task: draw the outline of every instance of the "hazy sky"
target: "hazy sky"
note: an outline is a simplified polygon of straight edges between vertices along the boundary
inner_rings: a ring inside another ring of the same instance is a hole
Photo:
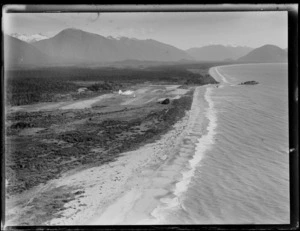
[[[97,13],[18,13],[4,14],[3,21],[4,33],[19,33],[32,34],[41,33],[48,36],[53,36],[62,30],[71,27],[76,28],[106,36],[111,36],[115,37],[119,36],[132,37],[140,39],[153,39],[184,49],[212,44],[236,45],[249,46],[255,48],[267,44],[273,44],[283,48],[287,48],[287,12],[282,11],[272,12],[170,12],[130,13],[102,13],[98,16]]]

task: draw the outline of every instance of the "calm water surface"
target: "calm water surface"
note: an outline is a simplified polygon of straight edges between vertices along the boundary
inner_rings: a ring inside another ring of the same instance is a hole
[[[199,140],[198,147],[195,151],[195,156],[204,155],[195,168],[194,175],[184,193],[179,196],[180,206],[160,212],[161,223],[186,223],[209,224],[276,224],[289,223],[289,167],[288,144],[288,76],[286,64],[254,64],[252,65],[222,66],[212,71],[223,76],[217,80],[221,82],[219,89],[214,86],[208,87],[206,92],[207,110],[210,129],[206,130],[200,139],[210,139],[209,143]],[[260,84],[250,86],[238,85],[241,81],[257,80]],[[207,144],[210,148],[204,148]]]

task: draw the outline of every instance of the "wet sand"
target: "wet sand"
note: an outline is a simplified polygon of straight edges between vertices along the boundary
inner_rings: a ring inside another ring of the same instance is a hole
[[[125,189],[123,193],[118,195],[116,200],[100,211],[85,224],[89,225],[136,224],[156,224],[160,222],[150,214],[164,202],[169,203],[177,199],[175,194],[186,187],[186,181],[182,182],[186,173],[189,169],[190,161],[194,155],[197,141],[203,132],[202,126],[205,127],[204,115],[205,101],[203,96],[207,87],[198,87],[195,91],[193,104],[190,112],[184,119],[177,123],[173,130],[156,143],[151,145],[151,149],[148,149],[148,153],[144,148],[139,149],[141,154],[145,154],[149,157],[148,162],[141,168],[134,169],[136,173],[129,177],[125,185]],[[165,161],[161,161],[165,156],[167,157]]]
[[[75,199],[64,204],[65,209],[53,215],[53,218],[43,225],[94,225],[117,224],[141,224],[156,223],[151,214],[160,203],[174,197],[174,191],[183,177],[183,172],[189,168],[189,161],[193,156],[197,141],[202,133],[202,126],[205,127],[204,115],[204,111],[206,103],[204,96],[207,86],[197,87],[194,93],[192,108],[185,116],[174,125],[172,129],[162,136],[159,140],[141,147],[137,150],[123,153],[117,160],[103,165],[82,170],[82,171],[65,174],[61,177],[50,182],[51,188],[75,188],[71,193],[75,195]],[[76,195],[77,190],[83,190],[84,193]],[[170,90],[174,90],[178,86],[172,87]]]
[[[93,167],[71,175],[66,176],[52,182],[57,187],[66,187],[72,185],[73,187],[82,188],[86,193],[65,205],[66,209],[62,211],[60,218],[53,219],[46,224],[50,225],[82,225],[123,223],[126,214],[133,210],[134,203],[140,199],[146,189],[151,185],[152,181],[158,183],[158,185],[165,185],[165,179],[170,179],[168,177],[161,180],[157,177],[152,177],[155,172],[163,163],[168,161],[174,154],[173,150],[177,147],[183,133],[188,124],[189,118],[189,113],[173,126],[175,127],[167,133],[159,140],[154,143],[148,144],[137,150],[125,153],[115,161],[99,167]],[[161,195],[165,190],[154,188],[149,197],[156,195]],[[151,201],[143,199],[149,205],[145,210],[149,211],[154,208],[147,202]],[[110,215],[118,213],[117,217]],[[137,216],[134,213],[133,217]]]

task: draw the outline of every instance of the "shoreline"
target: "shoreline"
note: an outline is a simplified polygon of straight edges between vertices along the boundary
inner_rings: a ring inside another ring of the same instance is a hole
[[[116,210],[121,214],[128,212],[133,205],[132,202],[138,199],[144,182],[137,179],[140,174],[148,176],[151,175],[151,170],[157,169],[163,162],[167,161],[165,153],[166,149],[176,146],[177,138],[185,127],[189,117],[188,112],[180,121],[175,124],[172,130],[162,136],[159,140],[154,143],[147,144],[136,150],[123,153],[116,161],[103,166],[91,168],[74,174],[63,179],[59,179],[56,183],[56,187],[71,185],[80,185],[85,191],[84,197],[79,200],[74,200],[65,205],[66,209],[62,213],[62,218],[56,218],[49,221],[46,225],[88,225],[99,224],[99,216],[101,221],[103,218],[106,224],[113,224],[121,217],[116,215]],[[115,218],[112,221],[106,220],[110,218]],[[80,204],[85,204],[83,209]],[[113,206],[115,201],[117,205]]]
[[[220,82],[221,87],[224,87],[225,84],[230,84],[227,80],[218,70],[218,68],[229,66],[236,66],[245,65],[243,64],[234,64],[232,65],[226,65],[211,67],[208,71],[209,74],[215,79],[219,80]]]
[[[164,133],[160,135],[156,139],[143,143],[135,149],[120,153],[115,160],[99,166],[91,165],[78,171],[67,172],[57,179],[51,180],[38,191],[29,194],[25,200],[30,199],[33,194],[35,198],[14,208],[16,214],[32,213],[31,221],[26,222],[27,215],[21,218],[20,222],[29,224],[33,223],[45,225],[97,225],[120,224],[156,224],[158,220],[154,211],[162,205],[174,205],[174,201],[179,200],[179,191],[186,191],[193,174],[191,170],[200,160],[195,153],[201,137],[209,132],[210,119],[208,115],[210,104],[207,97],[208,92],[212,90],[212,84],[196,87],[191,98],[191,108]],[[44,213],[43,206],[47,206],[51,206],[47,216],[33,215],[37,213]],[[49,196],[53,190],[55,197]]]
[[[223,83],[224,85],[224,83],[228,84],[229,82],[227,80],[218,70],[219,67],[221,67],[223,66],[218,66],[218,67],[214,67],[209,70],[209,74],[212,76],[217,77],[213,75],[214,71]]]
[[[172,132],[174,124],[184,117],[192,102],[194,87],[182,90],[176,90],[177,85],[170,85],[166,86],[138,88],[139,96],[135,98],[139,102],[132,102],[132,105],[120,106],[118,105],[132,99],[128,97],[122,97],[116,96],[105,102],[108,107],[94,107],[89,110],[74,110],[65,117],[65,111],[54,111],[55,116],[58,112],[59,120],[55,117],[43,122],[43,118],[48,118],[44,111],[32,115],[39,116],[34,122],[35,127],[44,126],[50,129],[44,129],[43,133],[29,133],[23,134],[23,130],[12,131],[12,137],[19,137],[24,144],[33,146],[38,142],[28,142],[32,140],[41,142],[52,141],[48,135],[60,138],[54,141],[59,143],[46,142],[42,147],[58,148],[62,150],[64,146],[68,145],[68,153],[51,153],[48,149],[49,155],[43,158],[38,158],[28,162],[29,156],[37,153],[42,156],[48,153],[46,149],[38,149],[33,152],[23,147],[24,155],[19,156],[24,163],[22,176],[26,176],[25,183],[29,182],[32,185],[24,184],[21,177],[17,177],[26,187],[19,187],[14,181],[9,181],[10,192],[6,192],[7,212],[6,216],[7,224],[16,225],[41,225],[53,218],[62,216],[63,212],[73,200],[83,200],[85,188],[81,184],[72,183],[58,186],[56,183],[63,179],[73,176],[82,171],[88,174],[82,178],[90,176],[88,170],[97,168],[98,176],[102,177],[102,171],[99,171],[99,166],[113,167],[116,161],[129,153],[135,153],[142,147],[148,147],[167,133]],[[169,105],[158,104],[155,99],[163,96],[171,98],[178,95]],[[129,176],[120,172],[114,176],[108,175],[104,177],[113,182]],[[54,168],[61,170],[59,177],[52,177]],[[62,126],[52,125],[53,120],[63,123]],[[142,165],[143,161],[138,164],[134,157],[128,158],[137,165]],[[79,207],[80,211],[88,205],[82,202]],[[155,152],[163,147],[163,142],[159,147],[154,149]],[[162,161],[166,160],[167,155],[162,155]],[[55,156],[59,156],[62,161],[58,162]],[[76,145],[87,148],[79,150]],[[32,114],[23,113],[26,118]],[[58,141],[64,137],[67,142]],[[37,177],[29,172],[39,173]],[[43,169],[33,168],[40,165]],[[147,103],[150,97],[153,102]],[[71,124],[71,132],[67,131]],[[20,193],[16,192],[11,190],[20,190]],[[65,138],[63,134],[70,134]],[[49,174],[52,179],[48,180]],[[29,130],[34,128],[24,128]],[[47,179],[43,176],[47,174]],[[52,163],[56,165],[51,167]],[[21,133],[20,137],[17,132]]]
[[[276,65],[281,64],[287,64],[286,62],[283,62],[279,63],[247,63],[233,64],[223,65],[211,67],[210,70],[211,68],[220,67],[235,66],[251,65],[259,65],[272,64]]]
[[[196,164],[200,162],[201,158],[195,156],[195,151],[197,147],[197,142],[204,133],[203,128],[207,128],[208,122],[203,112],[205,103],[204,95],[209,87],[201,87],[195,90],[192,107],[188,117],[184,119],[187,121],[180,121],[177,125],[181,123],[186,124],[177,136],[171,136],[175,145],[170,148],[164,136],[160,141],[166,148],[159,151],[161,157],[168,153],[168,158],[157,167],[150,164],[144,169],[130,179],[127,186],[127,192],[119,197],[117,201],[110,205],[100,214],[91,220],[88,224],[93,225],[124,224],[128,225],[137,224],[156,224],[161,222],[158,217],[157,212],[164,203],[170,206],[175,206],[174,202],[178,202],[180,189],[183,192],[188,189],[188,184],[194,174],[187,174],[187,172],[194,171],[189,169],[194,168]],[[196,125],[197,129],[193,129]]]
[[[154,102],[149,104],[151,107],[138,108],[132,111],[127,109],[121,116],[126,113],[131,117],[135,111],[140,112],[139,117],[147,115],[146,120],[141,121],[147,126],[149,126],[149,122],[154,121],[157,125],[159,121],[160,127],[150,125],[154,128],[147,133],[143,140],[137,138],[141,137],[141,133],[136,139],[144,142],[134,142],[132,148],[128,147],[129,143],[123,151],[119,148],[120,152],[114,160],[98,165],[96,161],[101,152],[96,157],[97,152],[90,153],[95,156],[83,155],[94,159],[94,163],[80,166],[70,171],[63,172],[59,178],[51,179],[44,184],[29,189],[20,194],[12,195],[8,198],[7,205],[8,211],[6,220],[8,225],[20,224],[24,225],[43,224],[49,225],[53,223],[58,224],[86,224],[87,221],[98,209],[93,206],[105,206],[117,199],[112,194],[120,196],[125,190],[124,184],[138,169],[142,169],[144,164],[148,165],[150,161],[156,169],[162,161],[166,161],[168,156],[166,150],[173,145],[175,141],[173,138],[180,134],[187,120],[190,107],[193,97],[191,93],[183,94],[190,90],[180,90],[174,91],[177,86],[168,87],[171,89],[166,89],[168,95],[184,95],[184,97],[175,100],[169,105],[161,105]],[[128,141],[128,134],[137,133],[141,130],[129,132],[123,129]],[[140,129],[148,128],[142,124]],[[79,218],[75,220],[76,214],[80,214]],[[153,92],[158,90],[153,87]],[[99,203],[94,201],[95,197]],[[145,97],[144,101],[149,100]]]
[[[152,224],[172,224],[165,221],[172,220],[172,216],[168,217],[168,211],[182,207],[180,194],[187,190],[189,182],[193,177],[192,167],[198,165],[204,153],[214,141],[213,137],[216,125],[215,114],[209,109],[213,109],[214,105],[209,96],[205,95],[214,90],[212,86],[197,87],[194,93],[192,107],[186,115],[174,125],[174,128],[164,135],[158,141],[142,146],[137,150],[125,153],[116,162],[112,163],[109,167],[100,169],[94,169],[96,176],[101,175],[105,180],[125,175],[123,178],[115,183],[110,181],[100,185],[105,188],[103,195],[99,195],[97,189],[99,183],[96,178],[93,183],[89,176],[94,175],[87,171],[81,177],[87,177],[90,185],[89,194],[76,203],[70,203],[67,213],[61,218],[51,220],[48,224],[53,225],[127,225],[139,224],[141,225]],[[197,102],[197,107],[199,114],[193,116],[197,93],[202,103]],[[80,179],[80,175],[76,174],[77,175],[71,182],[77,182],[76,180]],[[80,208],[82,203],[86,205],[85,210]],[[194,142],[187,142],[187,135]],[[195,152],[201,152],[202,156],[196,156]],[[203,113],[204,109],[204,104],[208,106],[205,113]],[[85,184],[87,180],[78,183]],[[216,78],[217,72],[212,76]],[[214,70],[215,66],[209,70]],[[206,129],[207,133],[203,133]],[[192,158],[196,158],[195,162]]]
[[[282,64],[288,64],[286,63],[246,63],[242,64],[230,64],[226,65],[216,66],[209,68],[208,72],[213,78],[217,80],[221,80],[224,83],[230,84],[224,76],[220,73],[219,74],[218,68],[227,67],[241,66],[248,65],[262,65],[271,64],[275,65]],[[225,82],[224,80],[225,78]]]
[[[198,113],[194,113],[194,117],[197,121],[191,121],[190,125],[191,125],[184,138],[184,140],[193,140],[193,145],[189,144],[187,145],[183,143],[179,152],[179,156],[184,156],[191,151],[191,154],[184,160],[178,158],[180,163],[187,162],[186,167],[181,170],[181,176],[176,183],[172,193],[174,195],[169,195],[160,199],[161,203],[152,213],[151,215],[155,217],[160,224],[175,224],[176,220],[172,222],[173,217],[172,213],[176,210],[186,210],[184,205],[185,195],[189,189],[195,175],[196,168],[201,166],[201,162],[205,155],[206,151],[210,148],[213,143],[213,137],[215,133],[214,131],[217,125],[215,120],[217,120],[214,109],[214,105],[210,98],[212,87],[206,87],[205,92],[201,92],[201,97],[202,107]],[[196,106],[199,106],[199,98],[196,98]],[[204,108],[204,104],[208,104],[205,107],[205,113],[202,112]],[[175,164],[179,163],[175,160]]]

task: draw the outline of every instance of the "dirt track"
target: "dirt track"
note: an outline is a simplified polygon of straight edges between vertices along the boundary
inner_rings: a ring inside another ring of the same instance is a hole
[[[111,105],[115,106],[120,105],[143,105],[152,102],[154,102],[160,98],[167,97],[179,97],[184,94],[190,89],[176,89],[181,85],[147,85],[149,86],[141,85],[137,85],[132,88],[135,94],[126,96],[127,95],[119,95],[117,91],[113,93],[107,94],[102,95],[87,99],[83,99],[74,101],[56,102],[51,103],[39,103],[30,105],[20,106],[14,106],[6,109],[8,113],[16,112],[20,111],[21,112],[48,111],[57,110],[68,110],[90,108],[97,106],[103,106],[107,107]]]

